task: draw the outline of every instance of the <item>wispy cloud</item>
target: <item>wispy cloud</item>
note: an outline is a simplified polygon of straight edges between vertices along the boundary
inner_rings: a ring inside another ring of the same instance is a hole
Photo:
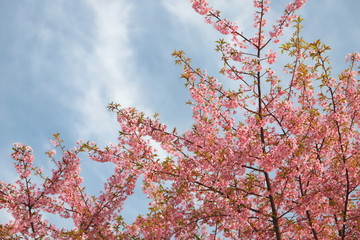
[[[81,115],[81,119],[77,127],[80,136],[87,138],[93,138],[106,144],[109,138],[114,137],[117,132],[114,123],[115,115],[107,113],[106,106],[111,101],[119,102],[124,106],[136,105],[139,96],[136,84],[136,76],[134,68],[134,60],[132,56],[132,50],[129,41],[129,30],[130,26],[129,22],[131,10],[131,4],[125,1],[87,1],[88,6],[94,15],[93,20],[93,31],[94,37],[90,48],[85,51],[81,48],[75,50],[78,58],[83,60],[83,68],[77,68],[74,73],[76,76],[76,88],[80,90],[78,98],[74,104]]]

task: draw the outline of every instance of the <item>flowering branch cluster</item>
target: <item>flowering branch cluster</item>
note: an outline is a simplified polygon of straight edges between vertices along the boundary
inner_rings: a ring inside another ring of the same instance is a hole
[[[62,151],[62,160],[56,160],[56,150],[47,153],[55,166],[50,177],[45,177],[40,169],[33,166],[34,157],[30,147],[19,144],[15,144],[12,156],[15,161],[15,167],[20,177],[14,184],[0,183],[0,198],[1,208],[6,208],[8,212],[12,214],[14,220],[1,226],[1,237],[7,239],[20,239],[21,235],[27,239],[115,239],[115,236],[122,236],[125,225],[119,214],[127,197],[132,194],[139,174],[131,159],[131,148],[126,150],[117,146],[108,147],[104,150],[100,150],[93,144],[79,142],[73,149],[67,150],[61,145],[59,134],[54,134],[53,144]],[[82,185],[83,180],[80,176],[80,160],[78,156],[81,152],[87,152],[93,160],[101,162],[111,162],[115,164],[115,170],[104,185],[104,190],[96,197],[89,197]],[[44,213],[57,215],[64,219],[69,218],[73,220],[74,228],[70,230],[60,229],[47,221]],[[38,181],[34,182],[36,176]]]

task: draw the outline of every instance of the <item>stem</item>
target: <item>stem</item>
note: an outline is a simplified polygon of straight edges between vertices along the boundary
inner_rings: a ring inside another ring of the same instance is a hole
[[[270,202],[272,214],[271,217],[273,225],[277,240],[281,240],[281,234],[279,224],[279,219],[277,210],[275,204],[274,198],[272,192],[272,188],[270,179],[269,174],[265,171],[264,170],[265,182],[266,180],[267,191],[269,192],[269,196],[268,197]],[[258,116],[261,124],[263,118],[262,113],[262,98],[261,79],[261,75],[259,70],[256,77],[257,79],[258,101]],[[262,27],[261,23],[264,15],[263,8],[262,9],[260,15],[260,25],[258,35],[257,58],[261,60],[261,51],[263,48],[261,47]],[[263,153],[266,154],[265,141],[265,136],[264,129],[261,125],[260,130],[260,134],[261,142],[263,146]],[[263,5],[263,0],[262,3]]]
[[[309,224],[313,235],[315,240],[318,240],[319,239],[317,235],[317,231],[315,230],[313,225],[313,221],[311,217],[310,211],[308,210],[306,210],[306,214],[308,221]],[[299,176],[299,182],[301,197],[305,196],[306,193],[305,193],[303,188],[301,176]]]
[[[347,226],[346,221],[347,223],[347,215],[349,202],[349,198],[351,193],[350,187],[350,183],[348,167],[346,165],[346,155],[345,157],[346,147],[345,148],[344,145],[342,137],[341,126],[337,120],[335,120],[336,128],[337,128],[338,140],[340,147],[342,161],[345,166],[346,187],[344,207],[342,211],[343,225],[341,230],[339,230],[339,234],[342,240],[344,240],[346,235],[345,232]],[[332,107],[333,112],[337,114],[337,107],[336,109],[337,102],[335,102],[335,90],[333,90],[329,85],[328,88],[331,95]],[[325,66],[325,59],[324,61],[321,57],[322,67],[326,75],[328,75],[328,71],[326,67]]]
[[[35,233],[35,228],[34,223],[32,219],[33,215],[32,209],[33,205],[32,205],[30,192],[29,188],[30,178],[29,180],[26,176],[25,179],[26,190],[27,198],[27,203],[24,204],[27,206],[30,220],[30,222],[32,233]],[[25,162],[24,164],[24,169],[28,168],[27,167],[27,165]]]

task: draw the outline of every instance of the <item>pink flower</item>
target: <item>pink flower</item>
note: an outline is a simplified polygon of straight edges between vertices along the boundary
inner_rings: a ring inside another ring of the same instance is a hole
[[[200,14],[201,15],[205,15],[209,13],[210,9],[210,8],[207,7],[208,3],[206,0],[193,0],[193,4],[192,6],[196,12]]]
[[[232,30],[229,26],[228,22],[224,19],[215,23],[214,24],[214,28],[223,34],[226,35],[232,32],[230,31]]]
[[[351,60],[357,62],[355,61],[360,61],[360,53],[356,52],[355,53],[349,54],[346,56],[346,62],[350,61]]]
[[[266,58],[267,58],[267,62],[270,64],[272,64],[276,62],[277,57],[277,53],[272,51],[273,50],[269,50],[269,53],[265,54]]]

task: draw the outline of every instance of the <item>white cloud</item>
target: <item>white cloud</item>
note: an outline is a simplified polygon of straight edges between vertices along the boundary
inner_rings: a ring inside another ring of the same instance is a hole
[[[134,106],[139,97],[136,84],[136,77],[134,63],[132,56],[131,46],[129,42],[129,22],[131,11],[131,4],[125,1],[100,1],[90,0],[86,2],[94,15],[94,37],[90,51],[85,51],[82,47],[75,49],[78,59],[82,59],[84,65],[76,70],[76,75],[77,87],[81,93],[75,104],[77,109],[81,114],[82,121],[77,127],[80,136],[87,138],[91,138],[106,144],[114,138],[117,132],[116,130],[115,115],[107,112],[106,105],[112,101],[118,102],[123,106]]]

